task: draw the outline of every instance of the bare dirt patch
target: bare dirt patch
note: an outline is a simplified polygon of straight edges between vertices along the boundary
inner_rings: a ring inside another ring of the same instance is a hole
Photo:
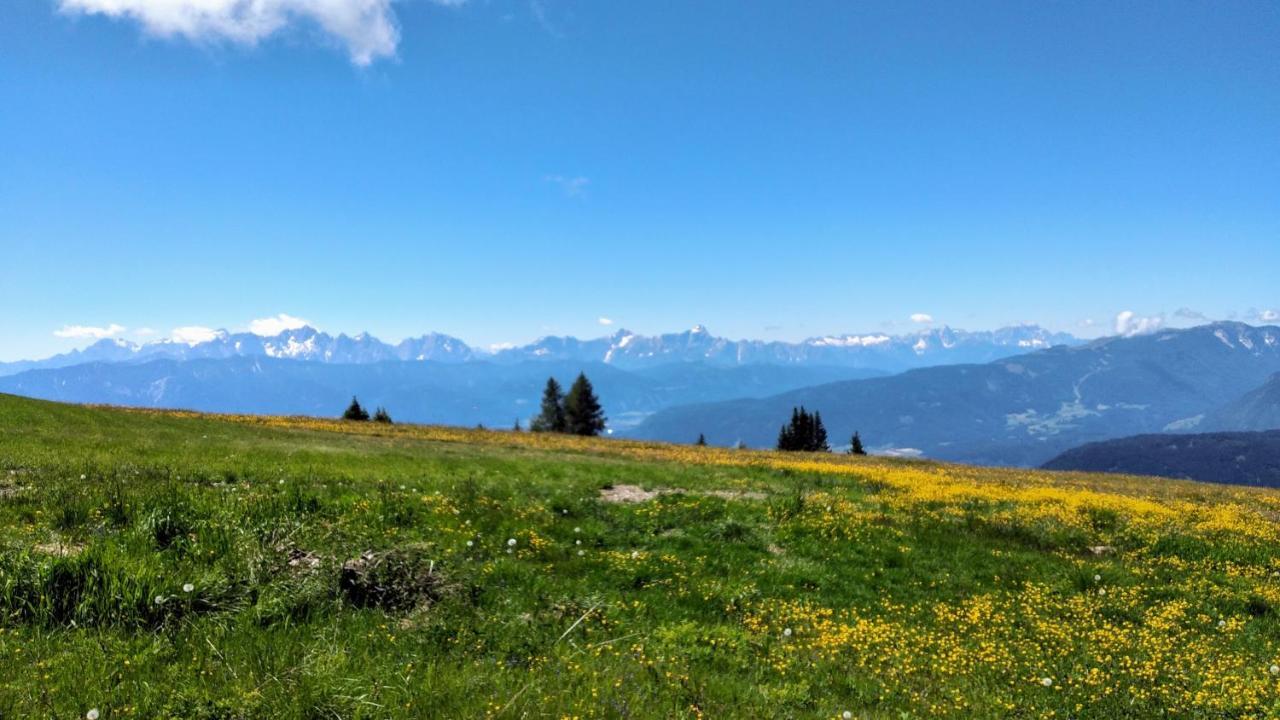
[[[83,552],[86,547],[84,544],[76,543],[53,542],[51,543],[38,543],[33,546],[33,550],[38,553],[58,557],[71,557],[76,556]]]
[[[658,488],[650,491],[635,485],[622,484],[609,486],[600,490],[600,499],[607,503],[642,503],[666,494],[687,494],[716,497],[728,500],[762,500],[768,498],[765,493],[757,491],[735,490],[716,490],[691,493],[681,488]]]
[[[762,500],[768,498],[765,493],[757,491],[731,490],[715,490],[701,494],[717,497],[728,500]]]
[[[601,489],[600,497],[603,502],[612,503],[639,503],[651,500],[663,494],[677,492],[670,489],[660,489],[649,491],[635,485],[622,484],[614,485]]]

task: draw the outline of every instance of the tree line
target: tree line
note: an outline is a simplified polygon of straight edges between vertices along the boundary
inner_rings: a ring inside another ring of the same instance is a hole
[[[601,404],[585,374],[580,372],[567,394],[563,392],[560,384],[552,377],[548,378],[543,392],[539,414],[532,421],[529,428],[533,431],[571,434],[585,436],[597,436],[606,428],[606,418]],[[391,424],[392,420],[385,408],[379,406],[371,417],[355,396],[342,415],[343,420],[363,422],[370,421]],[[518,432],[523,430],[517,418],[513,430]]]
[[[828,435],[819,412],[808,412],[804,406],[794,407],[789,423],[783,424],[779,432],[776,447],[778,451],[795,452],[830,452],[831,448],[828,441]],[[855,431],[851,438],[848,454],[859,455],[867,455],[859,433]],[[700,433],[695,443],[698,447],[707,445],[705,435]],[[745,446],[740,442],[735,447],[741,449]]]
[[[779,433],[776,449],[780,451],[797,452],[831,452],[828,435],[819,412],[808,412],[804,406],[793,408],[792,416],[789,423],[782,426]],[[859,434],[856,430],[852,435],[848,454],[865,456],[866,452]]]

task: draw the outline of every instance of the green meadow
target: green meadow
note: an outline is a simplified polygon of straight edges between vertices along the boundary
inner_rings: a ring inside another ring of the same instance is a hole
[[[0,396],[0,718],[552,718],[1267,717],[1280,713],[1275,493],[1164,481],[950,467],[930,464],[549,438],[501,433],[281,419],[277,421],[71,406]]]

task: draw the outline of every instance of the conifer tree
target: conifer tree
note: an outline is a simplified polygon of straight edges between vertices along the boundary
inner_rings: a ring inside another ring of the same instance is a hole
[[[586,436],[598,436],[605,428],[606,420],[600,403],[589,380],[581,371],[564,399],[564,414],[568,433]]]
[[[856,430],[852,436],[849,454],[854,455],[867,455],[859,434]]]
[[[789,424],[781,427],[776,448],[783,451],[806,451],[810,452],[829,451],[828,436],[821,419],[820,413],[810,413],[802,406],[793,409],[792,417]]]
[[[540,414],[531,423],[531,430],[535,432],[566,432],[567,427],[564,403],[564,397],[561,387],[554,377],[549,377],[542,397]]]
[[[812,416],[812,422],[810,432],[808,450],[818,452],[830,452],[827,433],[821,419],[820,413],[815,411]]]
[[[695,444],[698,446],[706,446],[707,444],[704,434],[700,433]]]
[[[512,431],[517,433],[524,432],[519,418],[517,418],[514,423]]]
[[[359,403],[357,398],[353,396],[351,403],[343,414],[342,419],[346,420],[361,421],[366,421],[370,419],[368,413]]]
[[[375,422],[387,424],[392,424],[392,419],[384,407],[379,406],[374,413],[372,420]]]

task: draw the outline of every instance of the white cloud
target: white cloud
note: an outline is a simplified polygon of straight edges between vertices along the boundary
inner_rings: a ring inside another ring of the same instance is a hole
[[[250,322],[249,329],[254,334],[262,336],[275,336],[286,330],[296,329],[308,325],[308,321],[283,313],[272,317],[257,319]]]
[[[609,326],[613,324],[614,320],[610,318],[602,316],[598,318],[597,322],[601,325],[605,326]]]
[[[924,324],[932,323],[934,319],[930,314],[924,313],[915,313],[910,316],[910,320],[915,323]]]
[[[165,38],[180,37],[197,42],[224,41],[246,45],[253,45],[297,23],[314,24],[330,39],[343,46],[355,65],[366,66],[378,59],[394,56],[399,40],[399,31],[391,0],[58,0],[60,10],[69,13],[100,14],[112,18],[126,18],[139,22],[147,33]],[[462,4],[466,0],[434,0],[435,4],[452,6]]]
[[[543,181],[559,185],[562,189],[567,197],[581,197],[590,183],[589,178],[580,176],[574,177],[569,177],[558,175],[546,175]]]
[[[126,327],[113,323],[105,327],[100,327],[77,325],[68,325],[52,333],[57,337],[71,339],[99,339],[108,338],[124,332]]]
[[[1256,315],[1257,320],[1264,322],[1273,322],[1280,321],[1280,310],[1272,309],[1265,309],[1257,312]]]
[[[170,335],[171,339],[176,342],[192,345],[213,340],[219,336],[218,331],[210,328],[199,326],[186,326],[173,329]]]
[[[1115,319],[1115,331],[1117,335],[1127,337],[1154,332],[1162,327],[1165,321],[1164,316],[1139,317],[1132,311],[1127,310],[1119,313]]]

